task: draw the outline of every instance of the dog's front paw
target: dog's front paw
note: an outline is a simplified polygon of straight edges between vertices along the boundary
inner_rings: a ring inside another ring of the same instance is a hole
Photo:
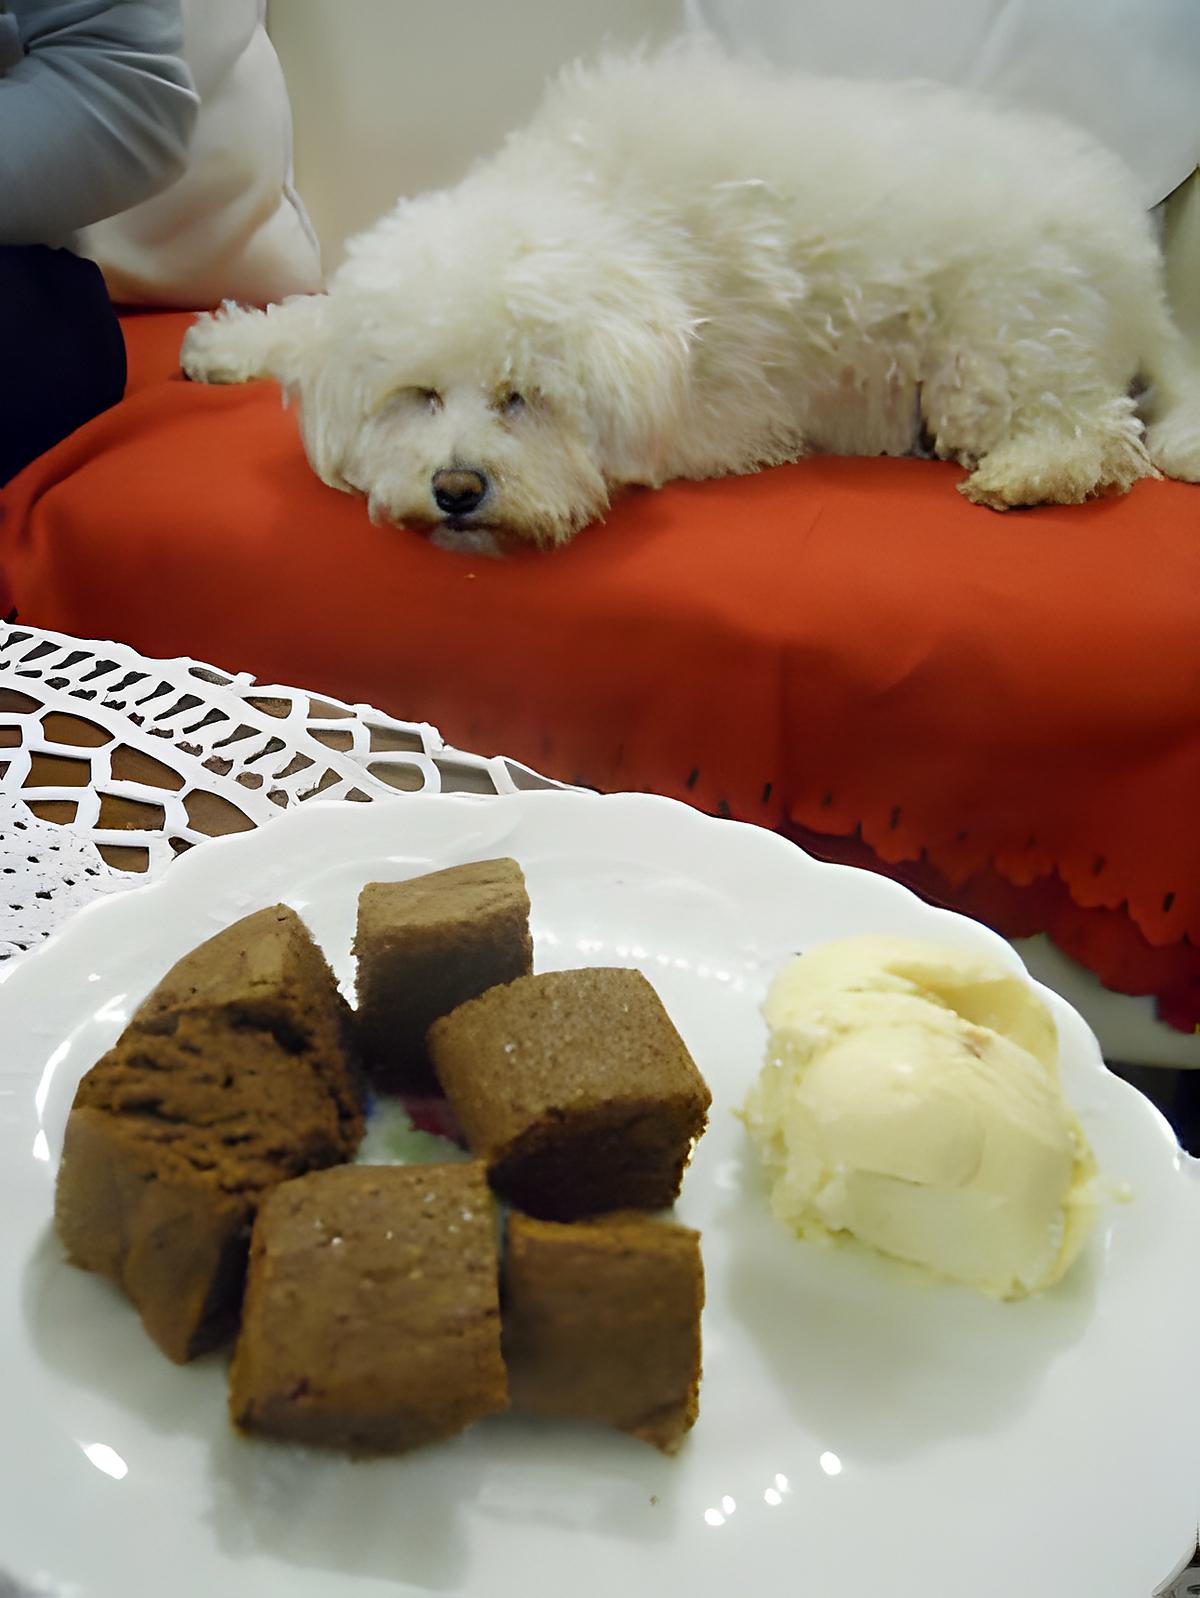
[[[247,338],[243,318],[223,313],[216,314],[204,313],[189,329],[182,344],[180,362],[184,374],[193,381],[211,384],[238,384],[247,382],[261,375],[260,353],[256,340]]]
[[[972,502],[999,511],[1017,507],[1047,504],[1077,505],[1096,497],[1124,494],[1142,477],[1159,475],[1147,455],[1137,430],[1122,428],[1077,428],[1071,433],[1047,429],[1009,439],[987,453],[969,477],[958,485],[961,493]]]

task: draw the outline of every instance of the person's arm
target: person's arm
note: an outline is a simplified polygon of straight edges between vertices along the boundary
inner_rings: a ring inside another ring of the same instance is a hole
[[[132,206],[168,185],[181,172],[196,113],[196,96],[180,54],[183,42],[179,0],[12,0],[0,6],[0,244],[62,243],[80,228]]]

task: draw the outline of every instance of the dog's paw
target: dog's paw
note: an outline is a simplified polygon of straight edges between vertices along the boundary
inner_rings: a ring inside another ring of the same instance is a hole
[[[238,322],[221,315],[204,313],[188,331],[181,347],[180,362],[183,372],[190,380],[210,384],[238,384],[250,381],[261,374],[256,351],[249,347],[246,338],[238,333]]]
[[[1093,474],[1056,476],[1043,469],[1015,471],[988,455],[967,479],[957,485],[959,493],[973,503],[998,512],[1044,504],[1079,504],[1102,491]]]
[[[959,492],[972,502],[997,511],[1046,504],[1074,505],[1096,497],[1125,494],[1140,478],[1159,476],[1138,436],[1125,433],[1069,436],[1046,433],[1007,440],[986,454],[968,478],[958,485]]]

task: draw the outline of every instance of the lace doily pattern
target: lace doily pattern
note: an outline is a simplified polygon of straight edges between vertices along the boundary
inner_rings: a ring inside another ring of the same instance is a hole
[[[49,931],[51,926],[100,895],[120,890],[129,885],[129,874],[107,865],[93,846],[70,829],[42,821],[11,795],[0,794],[0,960],[20,952],[36,938],[38,929]]]
[[[405,793],[449,791],[494,794],[555,784],[513,761],[454,750],[427,723],[398,721],[375,710],[217,670],[191,660],[151,661],[122,645],[84,641],[28,627],[0,623],[0,882],[0,958],[30,948],[83,903],[163,870],[176,855],[209,837],[252,829],[312,797],[369,801]]]

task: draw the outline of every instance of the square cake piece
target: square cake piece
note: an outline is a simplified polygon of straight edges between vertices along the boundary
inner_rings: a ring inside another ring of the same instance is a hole
[[[344,1166],[282,1185],[261,1207],[254,1229],[241,1330],[229,1376],[232,1420],[245,1431],[361,1453],[401,1451],[456,1434],[478,1418],[509,1407],[501,1350],[495,1207],[481,1166],[472,1163],[435,1166]]]
[[[170,969],[134,1014],[130,1027],[146,1031],[169,1031],[183,1015],[205,1015],[234,1028],[269,1031],[287,1051],[303,1055],[327,1084],[338,1105],[346,1157],[356,1150],[364,1129],[359,1075],[354,1057],[351,1013],[324,955],[299,916],[288,906],[280,904],[258,911],[235,922],[189,952]]]
[[[513,859],[500,859],[462,865],[402,882],[367,884],[360,895],[356,938],[358,1030],[366,1071],[376,1086],[388,1092],[420,1094],[438,1091],[425,1040],[432,1021],[495,985],[509,982],[532,970],[532,945],[528,924],[530,906],[521,869]]]
[[[548,1219],[569,1220],[618,1209],[661,1209],[674,1203],[693,1143],[704,1131],[711,1094],[653,987],[639,971],[622,968],[589,968],[526,976],[458,1007],[430,1028],[430,1049],[436,1073],[473,1153],[486,1164],[493,1188],[526,1213]]]
[[[505,1269],[504,1347],[513,1406],[539,1414],[599,1422],[622,1429],[670,1454],[696,1420],[701,1366],[700,1315],[705,1295],[698,1232],[641,1215],[621,1214],[571,1225],[534,1220],[514,1213],[509,1217]]]
[[[335,1096],[304,1054],[292,1054],[267,1031],[227,1026],[207,1014],[180,1014],[169,1033],[128,1028],[116,1046],[81,1079],[67,1124],[56,1190],[55,1225],[73,1263],[106,1276],[124,1290],[138,1310],[148,1333],[170,1358],[180,1363],[223,1341],[236,1329],[251,1221],[261,1194],[278,1182],[345,1159],[345,1128]]]

